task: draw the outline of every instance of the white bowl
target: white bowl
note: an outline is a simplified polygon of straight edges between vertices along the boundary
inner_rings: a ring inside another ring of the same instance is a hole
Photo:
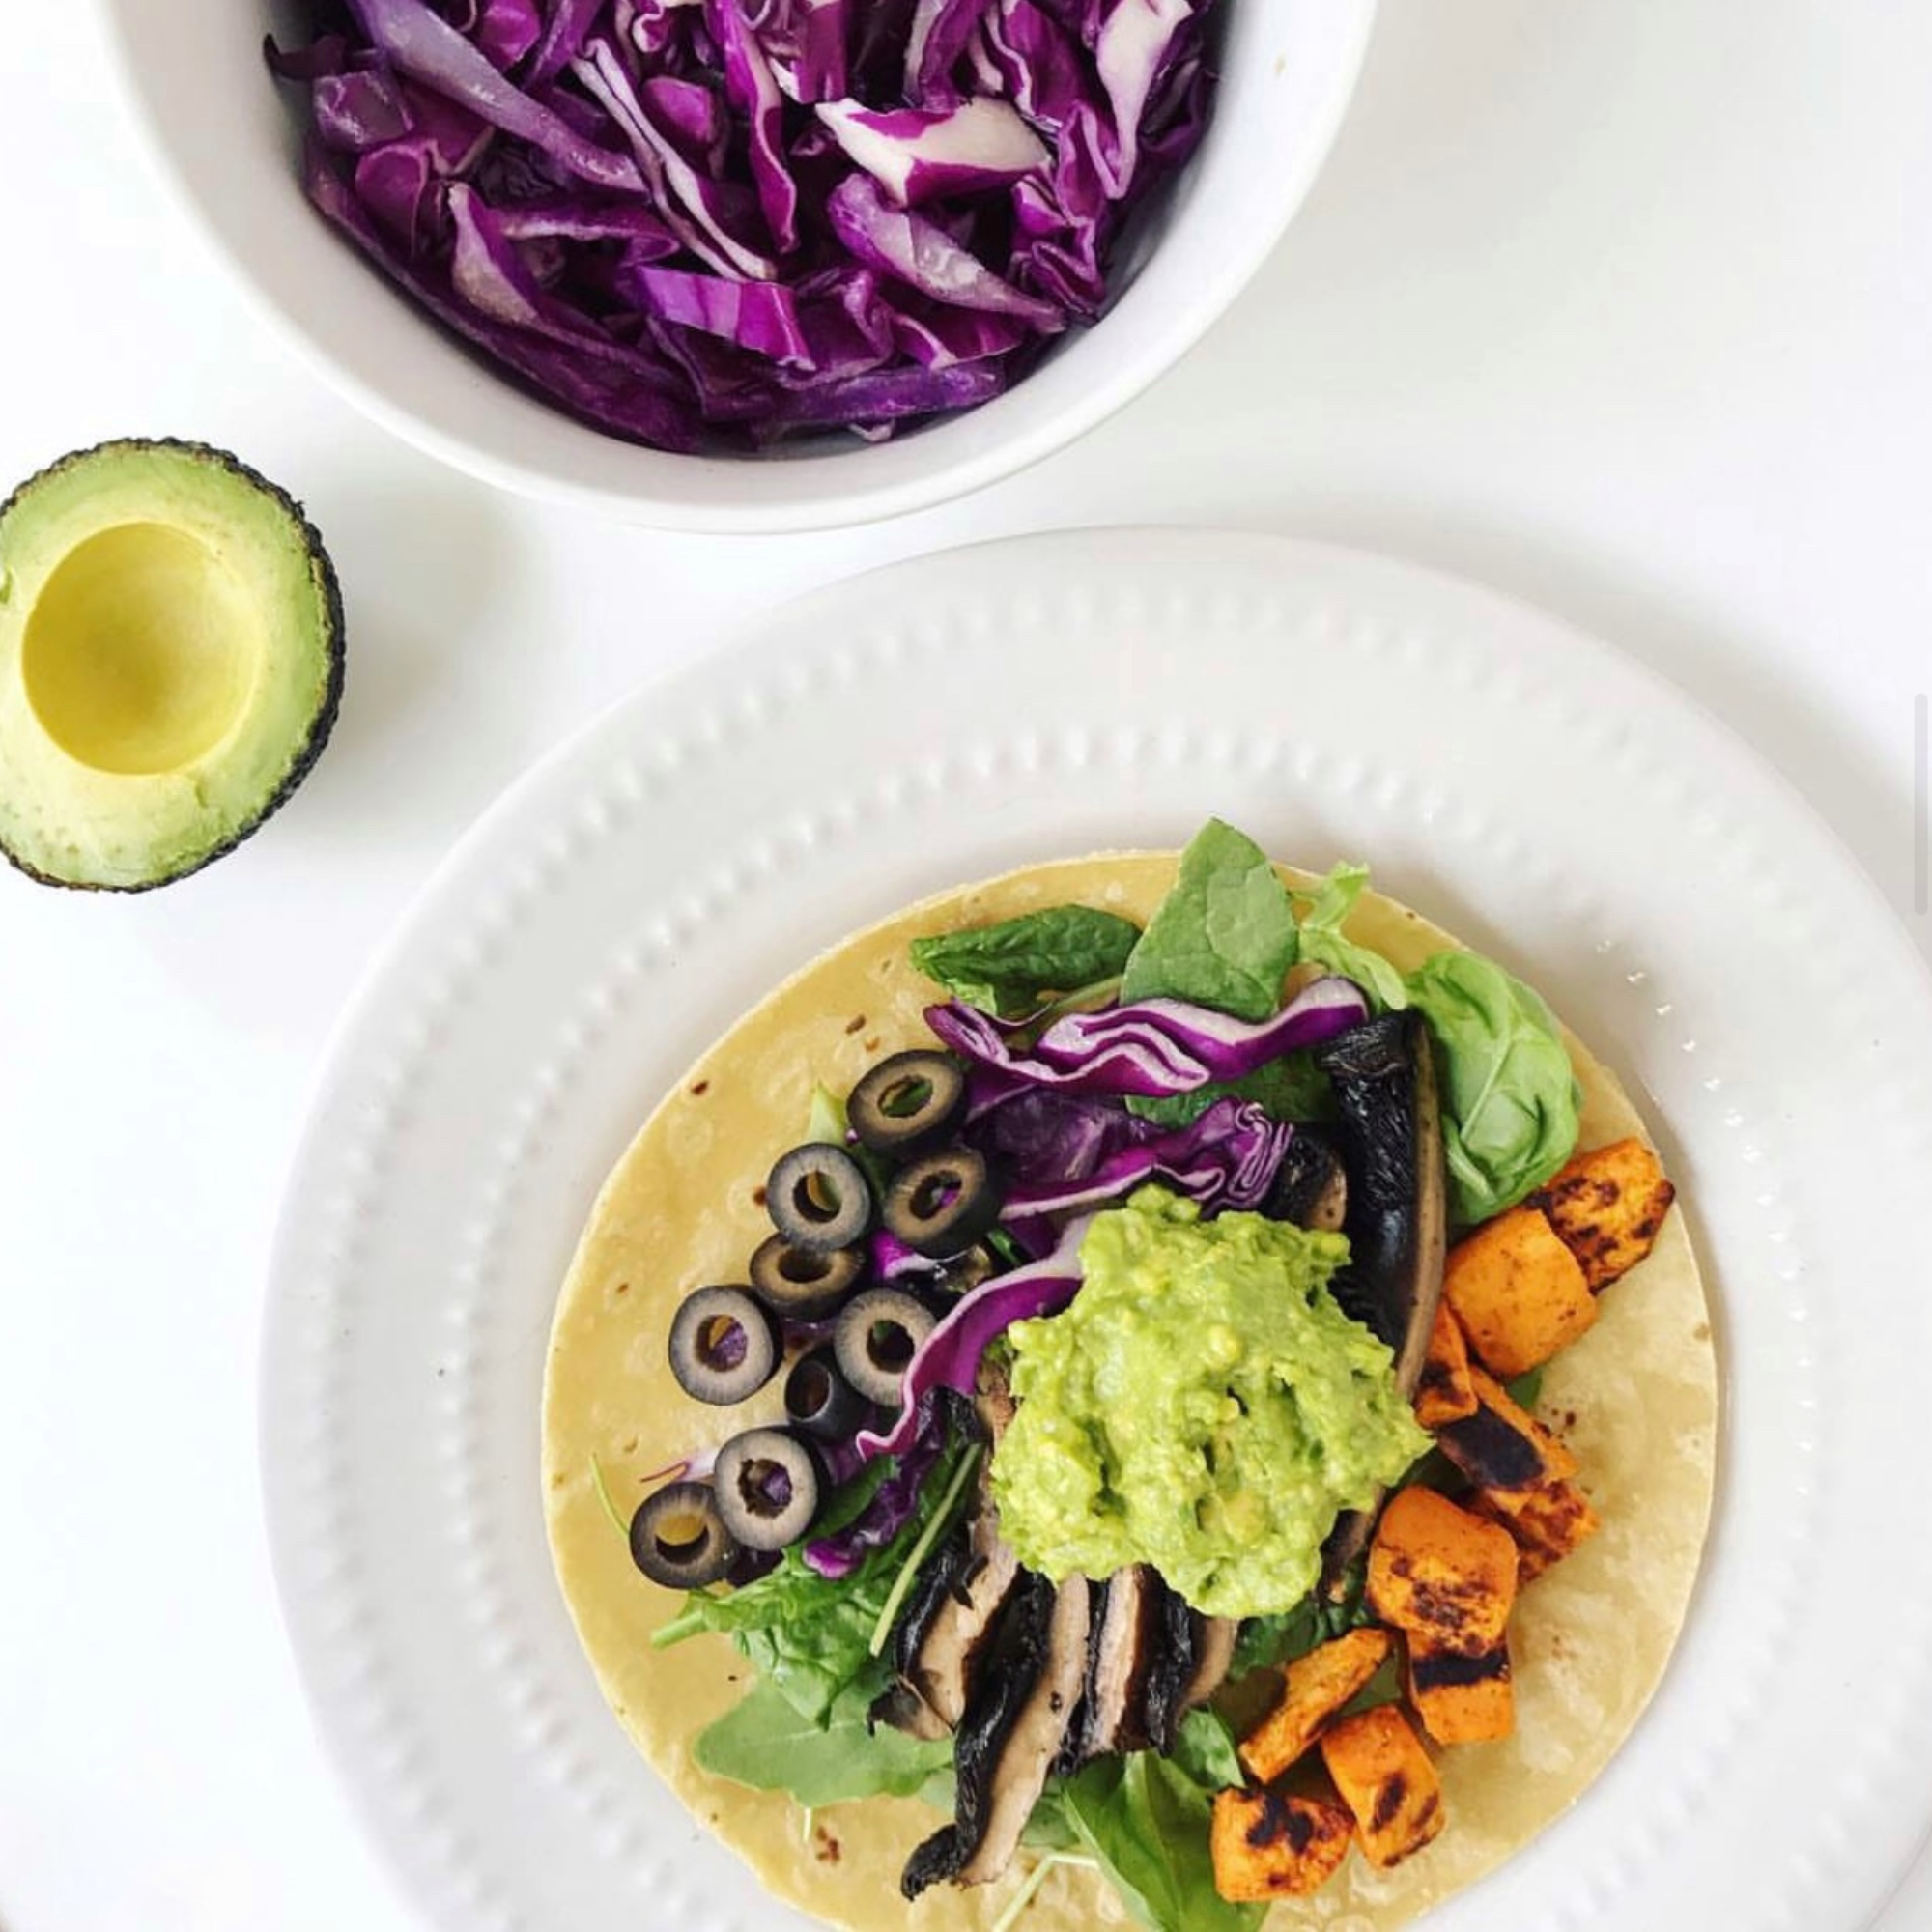
[[[1047,456],[1102,421],[1173,365],[1232,302],[1280,238],[1327,154],[1357,75],[1374,15],[1374,0],[1215,0],[1223,12],[1222,75],[1208,138],[1165,200],[1145,262],[1102,323],[1070,338],[1012,390],[981,408],[876,446],[840,437],[781,458],[671,456],[608,438],[537,402],[473,359],[367,267],[306,205],[298,178],[296,123],[261,59],[263,32],[288,23],[284,9],[257,0],[103,0],[126,88],[165,171],[245,288],[323,375],[377,421],[428,452],[499,487],[657,527],[737,533],[824,528],[903,514],[978,489]]]

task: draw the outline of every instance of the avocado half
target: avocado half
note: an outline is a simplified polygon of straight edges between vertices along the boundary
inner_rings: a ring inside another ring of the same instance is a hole
[[[68,456],[23,484],[0,509],[0,853],[43,884],[136,892],[169,883],[202,867],[243,841],[297,787],[324,748],[337,714],[343,680],[343,611],[335,572],[318,534],[293,498],[227,452],[176,440],[118,440]]]

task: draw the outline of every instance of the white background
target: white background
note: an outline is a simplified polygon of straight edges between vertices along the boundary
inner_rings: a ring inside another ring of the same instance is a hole
[[[133,899],[58,895],[0,876],[0,1928],[401,1928],[412,1918],[359,1840],[313,1740],[278,1624],[260,1522],[254,1381],[265,1259],[282,1179],[328,1030],[382,936],[461,828],[523,766],[636,682],[698,653],[723,625],[794,590],[904,554],[1043,526],[1146,520],[1240,525],[1378,546],[1487,580],[1608,638],[1674,679],[1753,740],[1833,825],[1932,957],[1932,917],[1914,903],[1913,707],[1932,662],[1932,9],[1884,0],[1387,0],[1360,97],[1308,210],[1244,301],[1183,366],[1090,440],[1017,481],[954,508],[842,536],[732,543],[607,528],[490,495],[363,426],[263,330],[196,244],[123,129],[86,8],[7,2],[0,71],[0,485],[103,436],[176,433],[230,445],[304,498],[333,549],[350,603],[352,672],[337,739],[295,804],[234,858],[173,892]],[[1932,1861],[1895,1901],[1886,1932],[1932,1925]],[[1904,1365],[1895,1400],[1918,1400],[1923,1365]]]

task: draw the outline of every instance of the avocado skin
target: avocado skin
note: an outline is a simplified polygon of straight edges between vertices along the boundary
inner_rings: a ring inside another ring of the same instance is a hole
[[[14,868],[39,884],[73,892],[139,894],[180,882],[235,851],[281,808],[304,780],[328,743],[337,719],[345,680],[346,622],[338,577],[324,542],[299,500],[232,453],[207,443],[166,437],[115,439],[69,453],[27,478],[0,504],[0,527],[21,498],[44,481],[71,468],[115,454],[164,449],[225,469],[271,499],[290,520],[298,534],[326,608],[328,672],[323,699],[301,750],[281,783],[253,815],[241,822],[232,837],[185,868],[154,879],[125,884],[106,884],[61,879],[43,873],[0,841],[0,854]]]

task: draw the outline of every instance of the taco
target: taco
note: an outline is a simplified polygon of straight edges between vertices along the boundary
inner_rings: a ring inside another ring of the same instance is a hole
[[[1710,1514],[1717,1376],[1710,1316],[1689,1237],[1641,1120],[1614,1078],[1524,985],[1340,866],[1323,879],[1281,867],[1217,821],[1183,852],[1049,863],[927,899],[806,965],[703,1055],[645,1123],[598,1196],[559,1301],[548,1358],[543,1484],[556,1575],[611,1707],[657,1772],[778,1897],[857,1932],[913,1922],[1063,1931],[1125,1915],[1160,1931],[1301,1923],[1396,1928],[1498,1865],[1577,1800],[1625,1739],[1661,1679],[1687,1610]]]

